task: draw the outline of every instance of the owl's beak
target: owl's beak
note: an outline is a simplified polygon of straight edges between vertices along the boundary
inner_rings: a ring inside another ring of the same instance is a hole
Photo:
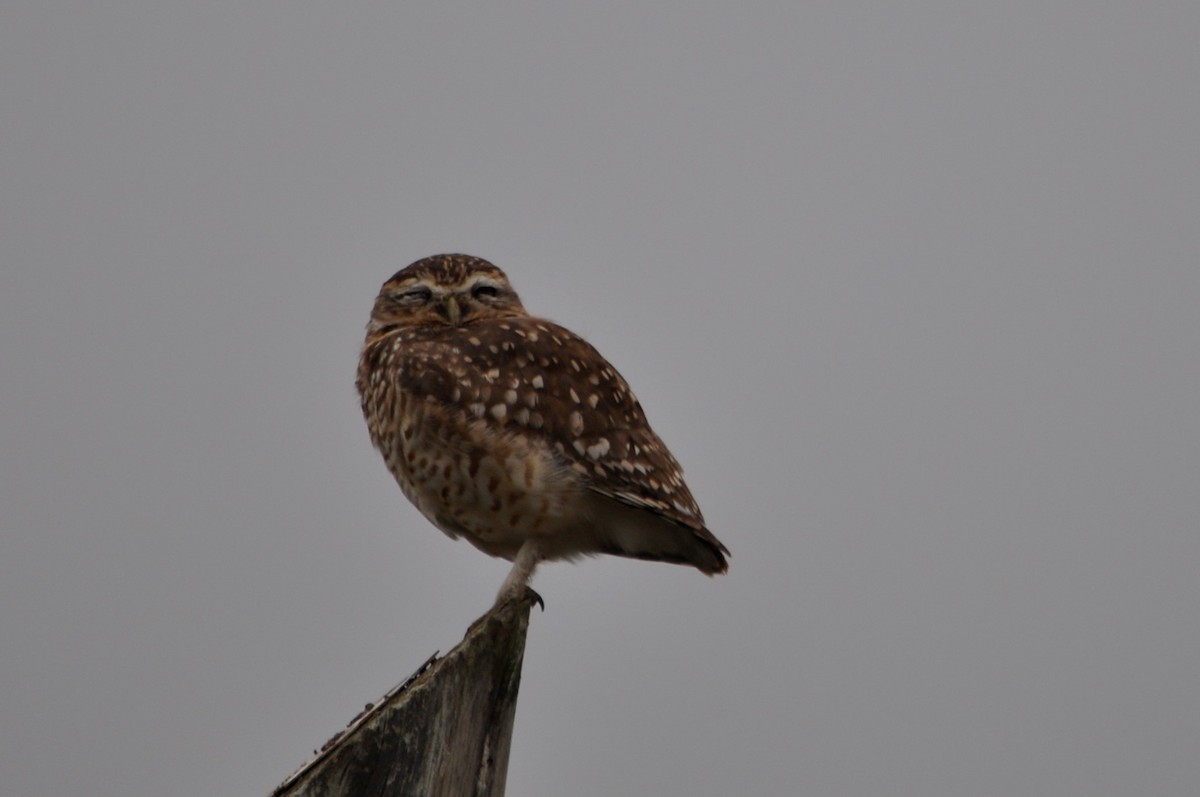
[[[455,326],[459,325],[462,315],[461,309],[455,296],[447,296],[444,302],[445,314],[450,323]]]

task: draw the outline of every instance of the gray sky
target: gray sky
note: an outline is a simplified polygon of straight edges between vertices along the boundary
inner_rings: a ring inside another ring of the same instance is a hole
[[[0,790],[16,797],[266,794],[355,713],[461,634],[490,603],[509,566],[444,537],[408,506],[370,445],[352,384],[361,332],[379,283],[415,258],[446,250],[479,254],[506,268],[529,308],[586,335],[628,378],[732,557],[730,574],[711,581],[683,568],[610,559],[546,566],[535,582],[548,607],[531,625],[508,784],[511,795],[1193,795],[1200,778],[1200,312],[1200,5],[1183,3],[513,3],[8,3],[0,13]]]

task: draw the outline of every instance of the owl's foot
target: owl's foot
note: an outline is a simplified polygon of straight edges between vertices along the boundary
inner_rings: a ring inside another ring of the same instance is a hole
[[[541,552],[535,540],[527,540],[518,551],[512,568],[499,591],[494,605],[498,606],[509,601],[530,600],[538,603],[544,607],[542,600],[528,585],[537,564],[541,559]],[[536,598],[529,598],[530,592]]]
[[[476,630],[499,610],[504,605],[510,602],[515,602],[519,604],[528,604],[531,608],[535,603],[544,613],[545,605],[541,595],[525,584],[520,591],[515,593],[508,593],[501,591],[491,609],[472,623],[464,635],[464,639],[472,635]]]

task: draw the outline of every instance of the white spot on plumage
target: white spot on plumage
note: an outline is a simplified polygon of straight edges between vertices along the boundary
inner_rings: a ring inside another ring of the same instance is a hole
[[[586,450],[587,455],[593,460],[597,460],[607,454],[610,448],[610,444],[607,438],[601,437],[592,446],[588,446]]]

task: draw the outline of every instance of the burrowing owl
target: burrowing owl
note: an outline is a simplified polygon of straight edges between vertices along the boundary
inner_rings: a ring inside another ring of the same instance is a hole
[[[726,572],[728,550],[707,528],[674,457],[647,423],[642,408],[622,376],[590,344],[561,326],[527,313],[503,271],[483,259],[462,255],[439,255],[414,262],[384,283],[373,307],[355,380],[370,435],[407,498],[437,527],[453,538],[464,537],[483,552],[515,562],[496,600],[503,601],[522,593],[538,561],[606,554],[691,565],[708,575]]]

